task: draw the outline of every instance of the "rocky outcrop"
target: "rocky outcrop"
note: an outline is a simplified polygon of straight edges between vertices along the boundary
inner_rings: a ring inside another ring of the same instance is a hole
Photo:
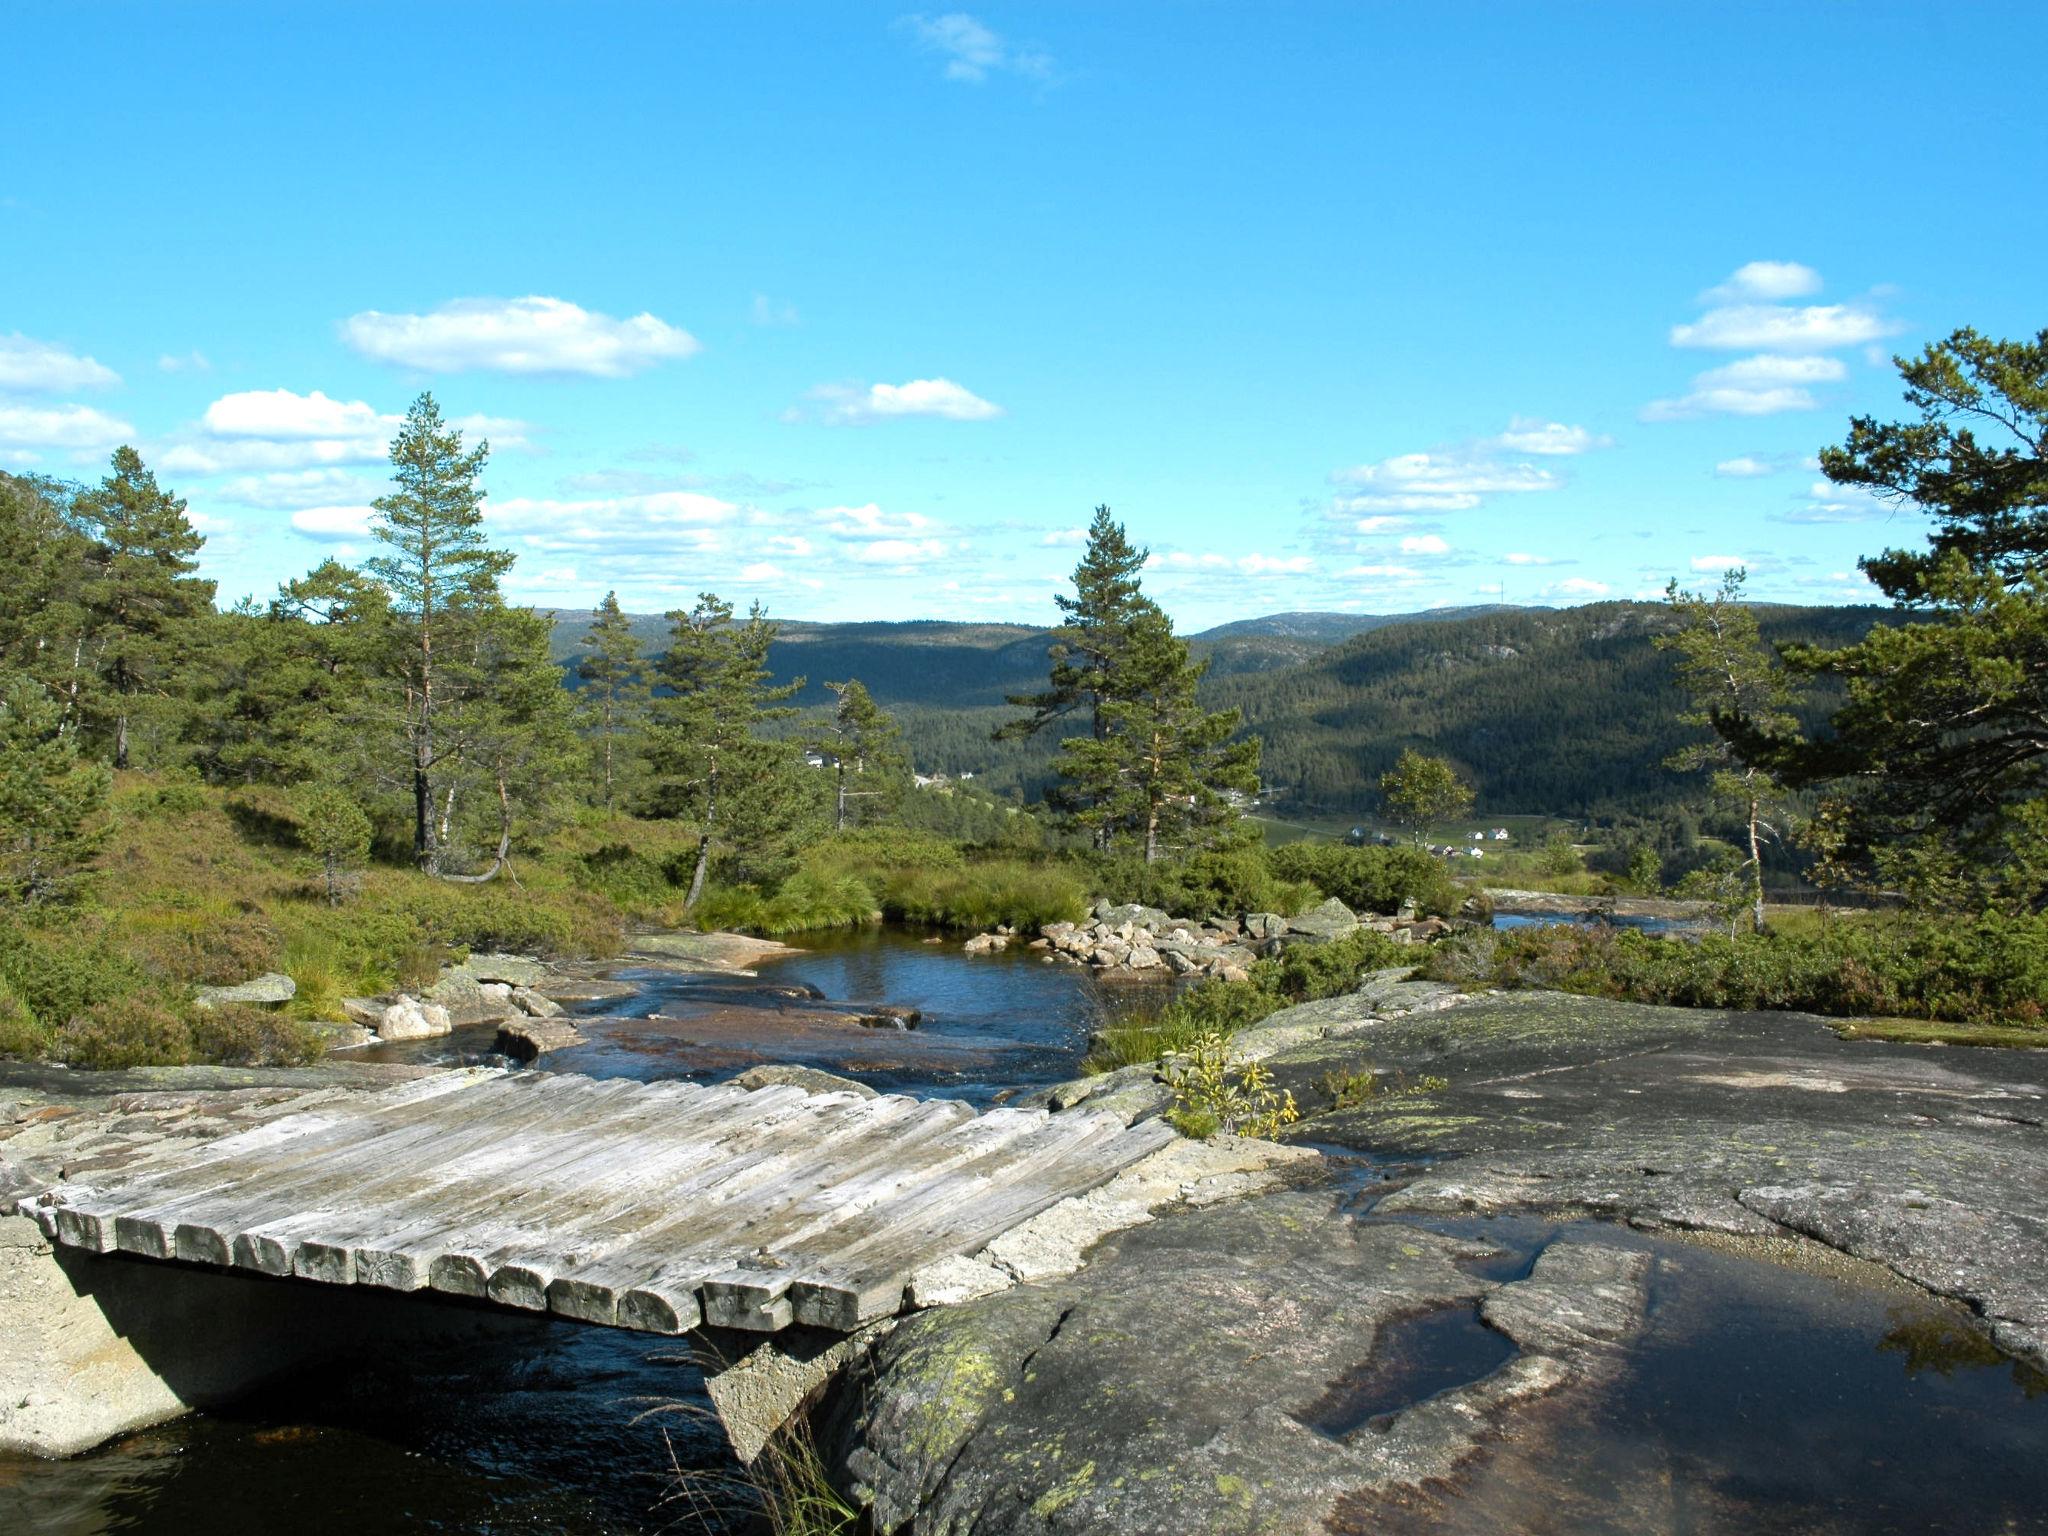
[[[246,982],[225,986],[202,986],[195,989],[194,1002],[197,1007],[206,1008],[237,1004],[256,1005],[272,1005],[288,1002],[296,996],[296,984],[289,975],[274,972],[264,974]]]
[[[875,1530],[971,1530],[991,1536],[1106,1531],[1165,1535],[1323,1530],[1345,1500],[1402,1493],[1451,1475],[1534,1401],[1583,1388],[1611,1373],[1642,1315],[1648,1256],[1603,1245],[1551,1245],[1526,1279],[1504,1283],[1474,1274],[1468,1264],[1498,1254],[1490,1244],[1409,1227],[1356,1221],[1333,1194],[1302,1192],[1173,1213],[1100,1244],[1085,1271],[904,1318],[873,1350],[828,1420],[826,1442],[842,1480],[870,1510]],[[1481,1308],[1511,1346],[1495,1369],[1366,1423],[1346,1419],[1347,1383],[1373,1364],[1384,1334],[1410,1318]]]
[[[1243,980],[1254,960],[1274,954],[1291,944],[1328,942],[1368,928],[1403,942],[1425,941],[1450,930],[1444,920],[1406,912],[1396,917],[1360,916],[1334,898],[1296,917],[1260,912],[1238,918],[1184,919],[1145,905],[1099,903],[1087,922],[1047,924],[1032,946],[1056,960],[1088,965],[1104,975],[1210,976],[1228,980]],[[969,953],[989,952],[1008,943],[1000,931],[968,941]]]
[[[494,1047],[496,1051],[517,1061],[530,1062],[549,1052],[582,1044],[585,1037],[572,1025],[561,1019],[530,1017],[504,1021],[497,1029]]]
[[[378,1038],[383,1041],[403,1041],[447,1035],[454,1028],[448,1008],[407,995],[401,995],[383,1010],[375,1027]]]

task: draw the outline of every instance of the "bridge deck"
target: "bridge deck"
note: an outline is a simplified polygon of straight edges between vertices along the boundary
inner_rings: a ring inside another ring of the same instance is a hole
[[[773,1332],[794,1322],[846,1331],[901,1309],[908,1277],[937,1259],[970,1254],[1059,1200],[1094,1187],[1173,1138],[1157,1121],[1129,1128],[1106,1112],[997,1109],[978,1116],[957,1101],[582,1078],[562,1073],[466,1071],[438,1075],[350,1103],[283,1118],[116,1181],[59,1184],[33,1212],[56,1241],[79,1248],[225,1266],[328,1283],[440,1291],[632,1329],[673,1335],[705,1323]]]

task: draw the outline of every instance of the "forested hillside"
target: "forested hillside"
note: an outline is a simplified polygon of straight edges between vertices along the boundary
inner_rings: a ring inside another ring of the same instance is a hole
[[[1377,780],[1408,746],[1450,758],[1470,778],[1482,812],[1584,815],[1650,812],[1699,789],[1664,766],[1667,757],[1697,734],[1677,719],[1683,706],[1668,659],[1651,642],[1671,621],[1662,604],[1619,602],[1561,610],[1498,611],[1446,622],[1417,622],[1364,634],[1300,667],[1255,679],[1220,679],[1210,685],[1211,702],[1243,710],[1246,729],[1264,737],[1264,779],[1303,808],[1352,812],[1375,807]],[[1765,639],[1849,644],[1893,611],[1874,607],[1763,607],[1758,610]],[[1811,717],[1819,720],[1836,700],[1824,693],[1814,698]]]

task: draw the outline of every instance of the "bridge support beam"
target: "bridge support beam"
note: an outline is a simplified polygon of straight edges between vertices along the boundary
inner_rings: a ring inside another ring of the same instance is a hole
[[[730,1445],[741,1464],[751,1465],[770,1439],[799,1412],[811,1406],[840,1372],[860,1358],[897,1324],[889,1317],[849,1335],[796,1325],[771,1335],[718,1328],[702,1328],[690,1336],[691,1348]]]

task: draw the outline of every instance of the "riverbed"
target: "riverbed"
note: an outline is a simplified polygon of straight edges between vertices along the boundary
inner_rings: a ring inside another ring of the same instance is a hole
[[[1656,1256],[1645,1329],[1616,1380],[1588,1409],[1498,1447],[1449,1487],[1397,1515],[1381,1510],[1375,1530],[1752,1532],[2048,1531],[2048,1377],[1993,1350],[1969,1314],[1862,1265],[1769,1263],[1757,1254],[1583,1221],[1571,1235],[1650,1247]],[[0,1532],[189,1536],[288,1531],[297,1536],[392,1531],[621,1533],[745,1526],[743,1508],[715,1482],[729,1466],[697,1374],[676,1343],[559,1322],[532,1334],[437,1354],[397,1350],[294,1379],[231,1410],[192,1415],[62,1463],[0,1458]],[[1090,1029],[1155,999],[1025,953],[975,957],[911,934],[867,932],[819,942],[749,978],[626,969],[632,996],[573,1008],[588,1043],[544,1060],[542,1070],[717,1081],[774,1055],[775,1022],[811,987],[829,1004],[894,1002],[923,1010],[923,1025],[857,1060],[814,1051],[806,1060],[888,1089],[986,1102],[1012,1090],[1073,1076]],[[1324,1432],[1349,1432],[1495,1367],[1505,1343],[1468,1312],[1451,1311],[1392,1331],[1367,1365],[1333,1361]],[[1502,1280],[1524,1271],[1557,1227],[1510,1215],[1455,1221],[1374,1211],[1376,1188],[1414,1165],[1350,1163],[1359,1191],[1350,1219],[1455,1228],[1498,1245]],[[411,1060],[460,1059],[488,1049],[488,1032],[385,1050]],[[742,1050],[729,1029],[710,1044],[692,1022],[752,1010],[758,1039]],[[675,1493],[698,1486],[694,1518]]]

